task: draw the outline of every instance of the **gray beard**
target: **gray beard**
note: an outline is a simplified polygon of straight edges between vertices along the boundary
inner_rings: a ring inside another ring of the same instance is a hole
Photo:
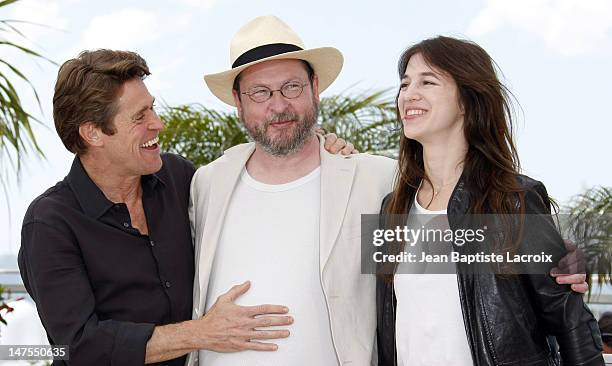
[[[250,126],[245,119],[241,116],[244,124],[251,139],[264,149],[264,151],[271,155],[280,157],[290,155],[299,151],[303,148],[307,140],[313,135],[319,112],[318,104],[314,104],[312,109],[301,118],[297,114],[287,111],[274,115],[266,121],[263,126]],[[285,131],[274,139],[270,138],[267,133],[270,124],[285,120],[293,120],[295,124],[292,128]]]

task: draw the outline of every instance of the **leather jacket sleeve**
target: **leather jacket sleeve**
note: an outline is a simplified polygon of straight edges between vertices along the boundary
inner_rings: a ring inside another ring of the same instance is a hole
[[[392,284],[387,282],[381,272],[381,266],[377,267],[376,284],[377,322],[377,360],[379,366],[392,366],[396,364],[395,343],[395,314],[394,309],[396,302]],[[379,214],[380,214],[379,229],[386,226],[384,218],[392,195],[390,192],[383,200]]]
[[[555,336],[560,347],[561,358],[564,366],[573,365],[604,365],[602,350],[602,341],[597,322],[588,308],[583,301],[582,294],[574,293],[568,285],[559,285],[549,274],[524,275],[529,290],[533,296],[533,303],[547,333]],[[551,252],[557,260],[565,255],[566,250],[562,238],[557,230],[550,214],[550,202],[545,188],[542,183],[538,182],[525,195],[525,210],[527,214],[540,214],[543,219],[538,219],[538,227],[533,229],[526,227],[527,243],[535,243]]]

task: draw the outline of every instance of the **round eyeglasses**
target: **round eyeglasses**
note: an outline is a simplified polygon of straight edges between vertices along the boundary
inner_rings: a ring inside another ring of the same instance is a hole
[[[279,89],[273,90],[264,86],[260,86],[252,88],[245,92],[240,93],[246,95],[254,102],[258,103],[262,103],[270,99],[274,92],[280,92],[282,96],[288,99],[293,99],[298,98],[301,94],[304,88],[308,83],[304,84],[297,82],[288,82]]]

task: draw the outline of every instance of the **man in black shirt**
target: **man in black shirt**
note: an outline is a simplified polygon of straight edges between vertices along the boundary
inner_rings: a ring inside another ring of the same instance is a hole
[[[70,359],[55,364],[86,365],[136,365],[166,361],[165,365],[182,365],[188,352],[199,349],[227,352],[246,350],[274,350],[276,345],[250,341],[286,337],[288,330],[254,330],[262,327],[292,324],[292,317],[272,314],[285,314],[289,310],[281,305],[239,306],[232,302],[250,288],[248,282],[236,286],[218,298],[214,307],[201,319],[191,320],[194,266],[192,239],[188,216],[189,186],[195,168],[190,162],[176,155],[159,153],[158,135],[163,125],[153,109],[153,100],[142,80],[149,72],[146,62],[135,53],[105,50],[82,53],[63,64],[59,71],[53,102],[56,129],[66,148],[77,155],[66,178],[34,200],[30,206],[23,221],[22,240],[18,261],[24,284],[34,300],[51,344],[69,346]]]

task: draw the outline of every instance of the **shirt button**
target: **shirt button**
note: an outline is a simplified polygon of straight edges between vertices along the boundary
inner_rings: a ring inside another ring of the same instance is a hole
[[[150,246],[153,247],[155,246],[155,244],[153,240],[150,240]]]
[[[169,281],[165,281],[164,285],[165,285],[166,288],[170,288],[171,286],[171,282]]]
[[[124,222],[123,225],[125,228],[129,228],[130,226],[128,222]]]

